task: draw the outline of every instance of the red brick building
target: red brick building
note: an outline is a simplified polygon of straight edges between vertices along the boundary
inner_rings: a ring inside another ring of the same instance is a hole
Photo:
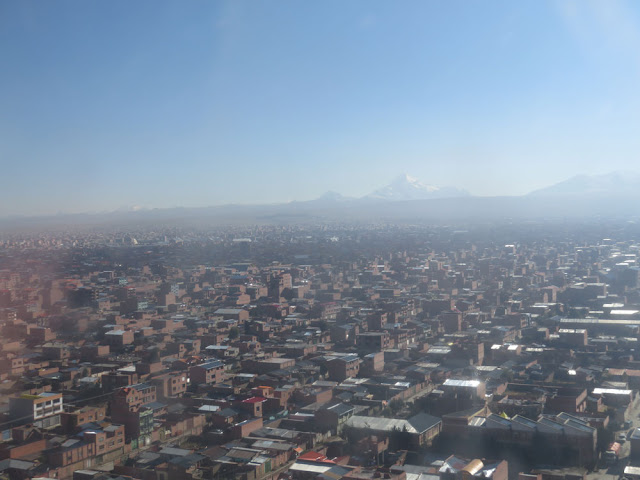
[[[154,377],[148,381],[156,387],[156,392],[159,397],[166,398],[174,397],[183,395],[187,390],[188,384],[186,372],[175,373],[171,372]]]
[[[221,383],[224,379],[224,364],[220,361],[211,361],[203,364],[191,366],[189,369],[189,375],[192,384],[214,384]]]

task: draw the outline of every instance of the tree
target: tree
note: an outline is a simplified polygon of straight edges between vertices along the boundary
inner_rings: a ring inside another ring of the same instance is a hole
[[[393,415],[395,415],[403,408],[404,404],[403,400],[399,399],[393,399],[389,404],[389,408],[391,411]]]
[[[284,298],[288,301],[290,302],[294,297],[294,291],[290,288],[284,288],[281,293],[280,296]]]
[[[231,327],[229,331],[228,338],[231,340],[237,339],[239,335],[239,331],[238,327],[237,327],[233,326],[235,327]]]
[[[599,452],[603,452],[607,450],[609,446],[614,440],[615,436],[614,431],[609,428],[598,427],[597,432],[597,448]]]
[[[316,304],[309,310],[308,314],[311,319],[320,318],[321,318],[324,312],[324,308],[321,304]]]
[[[390,448],[393,448],[395,450],[405,450],[409,448],[410,435],[405,424],[402,429],[395,425],[389,435],[389,440]]]

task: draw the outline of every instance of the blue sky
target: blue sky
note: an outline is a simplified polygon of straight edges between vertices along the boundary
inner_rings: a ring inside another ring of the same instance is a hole
[[[278,1],[55,1],[0,0],[0,164],[4,179],[0,193],[0,215],[111,210],[127,206],[163,207],[276,202],[316,198],[329,189],[353,196],[364,195],[404,172],[434,185],[456,185],[479,195],[518,195],[580,173],[595,174],[618,170],[637,170],[640,134],[640,3],[611,0],[523,1]]]

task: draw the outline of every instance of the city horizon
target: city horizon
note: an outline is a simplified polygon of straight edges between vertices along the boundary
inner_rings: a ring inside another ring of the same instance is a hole
[[[640,480],[640,68],[640,2],[628,0],[328,0],[320,1],[190,0],[11,0],[0,2],[0,394],[0,480]]]

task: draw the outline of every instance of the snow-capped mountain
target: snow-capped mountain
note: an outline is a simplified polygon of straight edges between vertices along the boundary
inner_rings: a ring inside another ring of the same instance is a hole
[[[315,201],[332,202],[340,202],[352,200],[354,198],[345,196],[337,192],[333,191],[328,191],[320,197]]]
[[[553,196],[576,195],[628,195],[630,194],[636,196],[640,194],[640,174],[633,172],[623,172],[619,171],[600,175],[578,175],[553,185],[529,193],[530,196]]]
[[[464,197],[470,195],[466,190],[451,186],[441,187],[431,185],[424,183],[417,179],[405,174],[396,178],[389,184],[365,196],[364,199],[384,200],[391,201],[414,200],[444,198]]]

